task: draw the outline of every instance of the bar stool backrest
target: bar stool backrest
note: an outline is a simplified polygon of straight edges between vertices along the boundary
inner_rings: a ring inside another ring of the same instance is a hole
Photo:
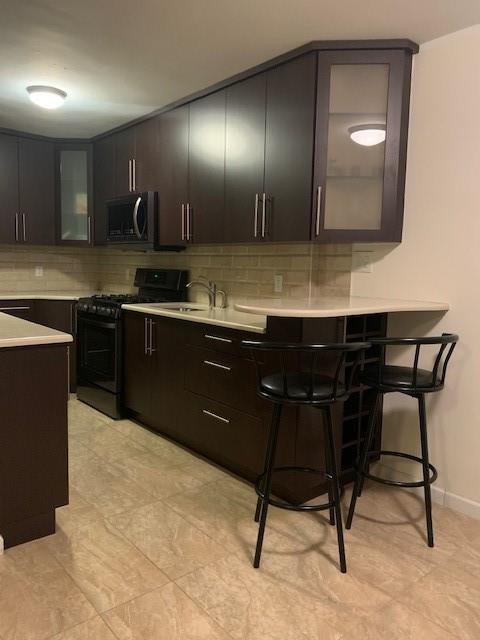
[[[380,362],[385,362],[387,346],[410,346],[415,347],[412,370],[411,391],[421,393],[427,390],[431,390],[441,389],[444,385],[448,363],[459,339],[458,335],[449,333],[444,333],[440,336],[430,336],[418,338],[374,338],[370,339],[371,345],[378,345],[380,348]],[[433,366],[431,372],[431,377],[427,384],[422,379],[422,384],[418,386],[418,378],[420,353],[421,347],[430,345],[439,346],[434,355]],[[381,366],[376,368],[378,369],[378,385],[383,387],[385,382],[382,378],[383,370]]]
[[[292,395],[289,391],[290,374],[297,374],[301,372],[308,375],[303,377],[307,382],[306,401],[315,404],[314,391],[314,385],[319,376],[323,376],[331,383],[332,392],[329,398],[317,403],[324,404],[345,399],[349,395],[354,379],[355,372],[365,351],[371,346],[369,342],[319,344],[309,344],[243,340],[241,346],[250,349],[256,368],[258,392],[262,392],[261,382],[268,367],[269,373],[281,374],[283,382],[283,396],[287,399]],[[353,354],[354,358],[349,364],[349,374],[344,381],[344,368],[346,360],[348,354]],[[272,354],[277,357],[273,363],[271,358],[261,357],[261,352],[265,355]]]

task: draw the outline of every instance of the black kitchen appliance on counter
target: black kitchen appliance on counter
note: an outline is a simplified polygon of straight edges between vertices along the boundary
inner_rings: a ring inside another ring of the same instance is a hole
[[[79,299],[77,309],[77,332],[78,366],[77,396],[82,401],[115,419],[121,418],[122,366],[122,345],[121,308],[123,304],[152,303],[187,300],[186,287],[189,272],[181,270],[137,268],[135,277],[134,286],[138,288],[138,294],[103,294]]]

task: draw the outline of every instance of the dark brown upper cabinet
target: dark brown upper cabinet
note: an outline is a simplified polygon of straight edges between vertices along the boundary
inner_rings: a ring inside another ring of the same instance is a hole
[[[0,201],[0,243],[4,243],[8,244],[16,242],[19,236],[19,213],[18,170],[18,139],[14,136],[0,134],[0,192],[1,196]]]
[[[69,143],[69,144],[57,144],[55,151],[56,187],[56,238],[58,244],[75,245],[93,245],[93,199],[92,176],[92,144]]]
[[[220,91],[190,103],[189,144],[189,199],[186,220],[188,240],[199,243],[222,242],[225,238],[224,212],[225,208],[224,190],[225,172],[225,91]]]
[[[115,152],[115,195],[119,196],[123,196],[130,192],[137,192],[136,183],[135,139],[135,132],[134,127],[130,127],[114,134]]]
[[[262,73],[227,87],[226,95],[226,135],[225,168],[225,192],[226,240],[230,242],[248,242],[261,240],[265,163],[265,130],[267,73]]]
[[[149,191],[157,191],[159,187],[160,171],[159,165],[160,161],[159,129],[160,127],[159,116],[146,120],[134,126],[135,152],[133,159],[134,163],[133,167],[134,171],[135,189],[140,192]]]
[[[54,142],[33,139],[19,138],[19,210],[17,239],[23,243],[32,244],[51,245],[55,244],[55,183],[54,160]]]
[[[402,236],[403,211],[410,83],[411,51],[399,50],[327,51],[318,54],[318,85],[315,166],[313,193],[312,238],[325,242],[400,241]]]
[[[186,220],[188,197],[189,110],[189,106],[188,105],[165,112],[159,116],[159,207],[158,240],[160,244],[181,246],[187,242],[187,233]]]
[[[95,141],[93,152],[94,180],[94,238],[95,244],[105,244],[107,231],[106,226],[107,222],[106,217],[106,202],[115,196],[115,140],[114,136],[109,136]]]

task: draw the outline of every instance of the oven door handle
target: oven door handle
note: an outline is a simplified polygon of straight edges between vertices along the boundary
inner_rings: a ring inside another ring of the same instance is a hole
[[[115,329],[116,327],[116,323],[98,321],[89,319],[83,317],[79,313],[78,317],[78,321],[79,325],[81,323],[102,328],[109,329]]]
[[[138,223],[138,211],[142,198],[138,197],[135,203],[134,209],[133,212],[133,220],[134,230],[136,235],[138,239],[142,240],[142,235],[139,228]]]

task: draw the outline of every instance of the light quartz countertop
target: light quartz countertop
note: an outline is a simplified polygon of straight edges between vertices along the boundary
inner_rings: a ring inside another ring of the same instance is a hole
[[[74,338],[69,334],[65,333],[4,313],[0,313],[0,348],[18,347],[25,346],[66,343],[72,342]]]
[[[224,309],[217,308],[209,309],[207,305],[192,303],[185,303],[186,307],[193,307],[193,309],[186,312],[168,308],[173,303],[152,303],[150,304],[128,304],[122,305],[122,309],[137,312],[173,318],[188,321],[220,326],[257,333],[264,334],[266,330],[266,318],[264,314],[254,315],[250,313],[243,313],[231,307]]]
[[[234,307],[238,312],[256,314],[264,316],[293,317],[313,318],[336,317],[381,313],[404,312],[424,312],[428,311],[437,312],[448,311],[449,303],[431,301],[375,298],[355,296],[335,297],[326,296],[322,298],[310,299],[251,299],[235,303]]]
[[[17,293],[10,292],[6,293],[0,293],[0,300],[8,301],[9,300],[33,300],[37,299],[46,300],[66,300],[64,301],[73,300],[71,301],[77,300],[83,297],[88,297],[95,294],[89,291],[72,293],[67,291],[39,292],[31,293],[20,291]]]

